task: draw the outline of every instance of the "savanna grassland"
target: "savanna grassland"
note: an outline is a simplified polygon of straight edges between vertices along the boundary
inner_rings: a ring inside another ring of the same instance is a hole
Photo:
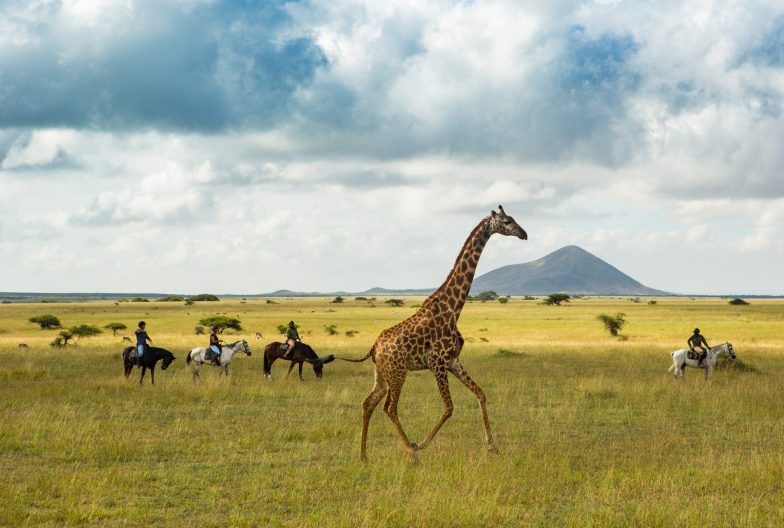
[[[459,327],[467,339],[462,364],[485,391],[500,455],[486,453],[479,409],[472,394],[451,377],[455,412],[416,465],[410,463],[381,405],[370,423],[369,464],[359,462],[360,403],[373,384],[372,363],[330,363],[320,381],[307,366],[302,380],[285,378],[286,366],[276,362],[271,383],[262,379],[262,345],[278,337],[276,327],[294,318],[317,353],[357,357],[366,353],[380,331],[413,313],[417,298],[398,308],[348,299],[340,305],[321,299],[203,303],[108,303],[0,304],[0,526],[154,526],[177,527],[236,526],[372,527],[381,526],[784,526],[784,300],[752,300],[750,306],[731,306],[719,299],[659,299],[656,305],[624,299],[582,299],[563,306],[545,306],[536,301],[467,303]],[[172,350],[178,358],[169,370],[157,373],[155,386],[138,384],[138,369],[127,382],[122,374],[120,337],[107,332],[59,350],[47,345],[58,333],[27,322],[29,317],[51,313],[65,325],[124,323],[131,329],[143,318],[156,345]],[[217,313],[240,317],[245,330],[225,337],[249,339],[254,356],[235,358],[228,378],[218,378],[217,369],[206,367],[195,384],[184,362],[186,350],[207,342],[192,331],[200,318]],[[696,325],[713,345],[731,340],[742,364],[716,371],[707,385],[699,371],[688,370],[686,385],[675,384],[668,372],[670,351],[682,347]],[[401,421],[412,439],[422,441],[443,410],[432,374],[419,372],[409,375],[400,402]],[[596,317],[621,311],[629,319],[619,338],[610,337]],[[326,325],[336,325],[337,335],[328,335]]]

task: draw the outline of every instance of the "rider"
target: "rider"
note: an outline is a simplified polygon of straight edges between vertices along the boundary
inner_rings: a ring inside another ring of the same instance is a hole
[[[290,321],[288,328],[286,332],[287,343],[288,347],[283,359],[290,359],[293,352],[295,346],[297,342],[301,340],[295,325],[294,321]]]
[[[138,327],[135,331],[136,339],[136,364],[141,366],[141,361],[144,353],[147,349],[147,342],[149,341],[150,345],[152,345],[152,341],[145,329],[147,324],[143,321],[138,322]]]
[[[696,352],[695,348],[699,349],[700,354],[698,355],[699,365],[701,367],[703,366],[703,362],[707,355],[707,351],[710,347],[704,337],[700,333],[700,328],[695,328],[691,337],[687,341],[689,348],[692,352]]]
[[[214,361],[219,364],[222,351],[222,342],[217,335],[219,328],[218,326],[213,326],[209,339],[210,339],[209,350],[212,354],[208,359]]]

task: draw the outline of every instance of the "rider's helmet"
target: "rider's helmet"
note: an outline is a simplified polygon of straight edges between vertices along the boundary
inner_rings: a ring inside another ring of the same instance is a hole
[[[138,323],[138,327],[140,328],[144,328],[146,324],[145,321],[141,321]]]
[[[294,321],[290,321],[289,324],[290,327],[294,327],[295,325]]]
[[[698,334],[700,333],[700,329],[699,328],[695,328],[693,332],[695,333],[693,334]]]
[[[218,332],[219,328],[219,326],[215,325],[217,326],[213,326],[212,329],[213,332]]]

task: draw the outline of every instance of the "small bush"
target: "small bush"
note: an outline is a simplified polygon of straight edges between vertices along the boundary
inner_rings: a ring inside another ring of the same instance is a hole
[[[400,299],[389,299],[383,302],[390,305],[394,307],[400,307],[404,305],[404,301]]]
[[[337,304],[342,303],[344,302],[344,298],[341,296],[337,296],[329,302]]]
[[[130,302],[149,302],[149,300],[145,298],[138,297],[130,299]]]
[[[732,305],[738,306],[743,305],[749,305],[749,303],[743,299],[739,298],[736,298],[729,301],[729,304]]]
[[[499,297],[497,300],[499,303],[504,304],[508,303],[510,299],[507,295],[506,297]]]
[[[523,300],[527,300],[527,301],[531,300],[535,300],[535,297],[529,295],[525,295],[523,298]]]
[[[657,303],[657,301],[652,299],[653,300],[649,300],[648,303],[650,305],[656,305]]]
[[[632,302],[637,303],[641,302],[640,301],[640,298],[638,297],[628,299]]]
[[[607,330],[609,331],[612,336],[618,336],[618,333],[626,323],[625,314],[620,312],[612,316],[603,313],[597,317],[604,325]]]
[[[324,328],[326,332],[330,335],[335,335],[338,333],[336,325],[325,325]]]
[[[361,297],[355,297],[354,301],[367,302],[368,300],[368,298],[360,296]]]
[[[265,300],[266,304],[277,304],[277,302],[273,300],[269,299],[267,299]]]
[[[350,338],[355,336],[358,332],[359,331],[353,330],[347,330],[345,333],[346,336]]]
[[[56,316],[49,314],[39,316],[31,317],[28,321],[39,325],[41,329],[50,329],[62,327],[59,320]]]

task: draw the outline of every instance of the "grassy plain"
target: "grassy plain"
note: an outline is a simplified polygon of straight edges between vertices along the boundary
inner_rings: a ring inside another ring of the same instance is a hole
[[[753,299],[750,306],[731,306],[719,299],[659,299],[656,305],[622,299],[584,299],[559,307],[515,299],[508,303],[468,303],[459,324],[467,343],[462,356],[464,365],[486,392],[500,456],[484,451],[481,418],[474,397],[452,378],[455,412],[417,464],[411,465],[380,406],[371,423],[368,465],[358,461],[360,403],[372,385],[372,364],[330,363],[319,381],[307,367],[304,382],[285,378],[285,365],[276,363],[271,383],[262,376],[262,344],[277,338],[276,326],[294,318],[319,354],[363,355],[382,329],[410,315],[419,299],[395,309],[379,301],[376,308],[349,298],[341,305],[322,299],[204,303],[81,303],[0,305],[0,526],[308,526],[328,527],[423,526],[784,526],[784,301]],[[173,351],[179,358],[167,372],[158,372],[155,387],[125,381],[121,373],[120,338],[107,333],[61,350],[47,346],[58,332],[38,329],[26,319],[45,313],[57,315],[65,326],[122,322],[132,329],[143,318],[155,343]],[[228,379],[218,379],[216,369],[207,369],[195,384],[183,361],[188,348],[204,344],[205,337],[192,335],[199,318],[217,313],[240,316],[255,355],[235,359]],[[669,352],[682,346],[697,324],[712,344],[730,340],[747,369],[721,369],[707,385],[699,372],[690,369],[686,385],[676,385],[668,374]],[[443,410],[432,374],[410,373],[401,399],[400,418],[413,440],[421,441]],[[610,337],[596,318],[599,313],[626,312],[625,341]],[[339,334],[330,337],[323,326],[336,324]],[[251,339],[257,330],[265,334],[262,340]]]

